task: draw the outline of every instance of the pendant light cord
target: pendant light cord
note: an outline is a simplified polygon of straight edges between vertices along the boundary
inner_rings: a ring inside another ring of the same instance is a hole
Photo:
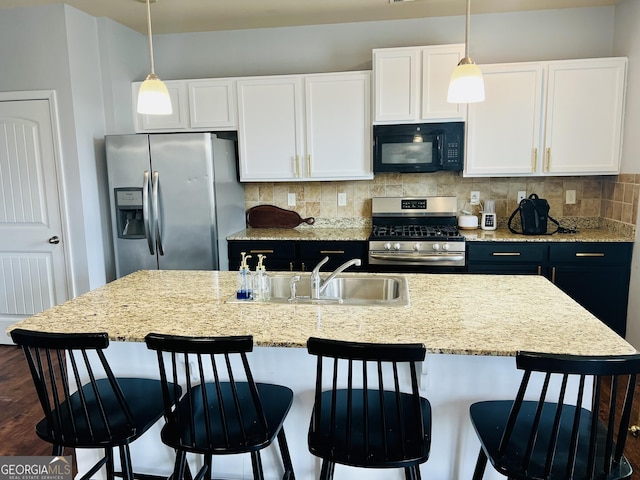
[[[152,38],[151,16],[150,7],[150,0],[146,0],[147,10],[147,17],[148,37],[150,60],[151,74],[155,75],[154,62],[154,58]]]
[[[465,57],[469,57],[469,47],[470,25],[470,6],[471,0],[467,0],[466,7],[466,18],[465,41]]]

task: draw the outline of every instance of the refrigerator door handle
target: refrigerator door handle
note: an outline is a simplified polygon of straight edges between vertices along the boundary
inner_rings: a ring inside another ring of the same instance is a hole
[[[160,211],[159,202],[159,174],[156,170],[153,174],[152,186],[153,206],[153,210],[155,226],[155,231],[157,242],[157,249],[159,255],[164,255],[164,251],[161,232],[162,228]]]
[[[145,232],[145,237],[147,241],[150,255],[155,255],[152,234],[150,226],[149,194],[150,184],[150,178],[149,171],[144,170],[144,175],[142,192],[143,194],[143,220]]]

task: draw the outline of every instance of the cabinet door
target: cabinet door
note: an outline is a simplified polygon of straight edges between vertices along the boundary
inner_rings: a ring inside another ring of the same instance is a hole
[[[540,153],[539,148],[540,141],[543,69],[540,63],[522,63],[524,64],[482,65],[485,84],[486,100],[482,102],[469,105],[467,121],[467,138],[465,170],[465,176],[523,176],[535,174],[538,170]]]
[[[240,161],[240,181],[272,181],[295,180],[302,176],[303,115],[302,102],[302,78],[297,76],[265,77],[253,79],[241,79],[237,81],[238,97],[238,141]]]
[[[464,54],[464,45],[459,44],[428,47],[424,47],[421,52],[422,58],[422,82],[421,119],[426,120],[453,119],[464,119],[466,114],[466,105],[447,102],[448,91],[451,75]]]
[[[620,335],[624,336],[626,332],[626,323],[631,259],[633,243],[599,243],[581,242],[579,243],[555,244],[550,245],[550,277],[552,282]]]
[[[418,108],[420,100],[420,50],[416,48],[391,48],[373,50],[373,61],[375,100],[375,110],[374,121],[379,122],[406,121],[414,121],[418,119]]]
[[[136,112],[138,92],[142,82],[136,82],[132,83],[132,90],[133,108],[136,132],[175,131],[181,131],[189,128],[187,96],[187,90],[185,81],[165,81],[171,100],[172,106],[172,114],[168,115],[142,115]]]
[[[371,151],[370,90],[370,73],[364,73],[311,75],[305,77],[306,114],[305,118],[306,132],[306,154],[304,160],[304,168],[305,176],[315,180],[346,179],[373,179]]]
[[[192,129],[206,129],[233,130],[237,129],[235,83],[234,79],[204,79],[202,80],[192,80],[187,83],[188,90],[190,125]]]
[[[551,174],[618,174],[620,169],[621,137],[627,59],[623,58],[594,59],[550,62],[548,74],[548,93],[546,117],[544,172]]]

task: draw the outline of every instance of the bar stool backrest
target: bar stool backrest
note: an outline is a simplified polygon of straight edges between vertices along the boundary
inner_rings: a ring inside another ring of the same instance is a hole
[[[425,346],[421,344],[380,344],[336,341],[316,338],[310,338],[307,343],[308,353],[317,356],[317,366],[314,405],[309,432],[309,442],[312,447],[326,443],[334,445],[335,451],[342,450],[344,458],[353,465],[377,467],[406,466],[404,462],[428,455],[429,445],[425,440],[429,438],[430,432],[425,435],[416,363],[424,360],[426,352]],[[401,393],[407,393],[410,397],[401,397]],[[409,368],[398,368],[404,363]],[[366,465],[370,457],[372,464]],[[332,391],[331,395],[322,393]]]
[[[527,352],[519,352],[516,358],[517,368],[524,371],[521,384],[506,424],[498,450],[498,459],[502,456],[510,456],[510,461],[519,462],[519,468],[523,473],[534,469],[533,465],[543,465],[543,471],[535,474],[543,478],[549,478],[558,475],[568,478],[606,478],[620,463],[624,451],[637,375],[640,371],[640,355],[601,357],[561,355]],[[512,445],[517,436],[526,438],[526,449],[513,458]],[[608,410],[599,412],[600,403],[603,398],[603,384],[610,384],[610,393]],[[551,387],[557,376],[558,395],[551,395]],[[537,375],[542,375],[541,383],[531,381]],[[568,388],[569,381],[574,381],[578,388]],[[586,402],[590,408],[574,408]],[[592,389],[592,396],[586,397],[589,385]],[[621,405],[616,404],[619,396],[623,399]],[[527,425],[525,435],[520,425]],[[531,478],[540,478],[531,471]],[[558,472],[558,467],[565,468],[564,472]]]
[[[136,434],[131,413],[120,387],[103,353],[110,343],[106,333],[47,333],[15,329],[10,332],[13,341],[23,349],[45,417],[45,422],[39,424],[38,429],[45,425],[46,432],[38,431],[39,435],[55,445],[73,447],[109,445],[113,440]]]

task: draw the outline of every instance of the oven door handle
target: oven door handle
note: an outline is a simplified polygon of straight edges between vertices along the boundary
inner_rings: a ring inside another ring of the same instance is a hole
[[[436,263],[440,261],[463,261],[466,257],[462,254],[457,255],[455,254],[427,255],[403,254],[380,254],[369,252],[370,258],[380,260],[419,261],[427,263]]]

